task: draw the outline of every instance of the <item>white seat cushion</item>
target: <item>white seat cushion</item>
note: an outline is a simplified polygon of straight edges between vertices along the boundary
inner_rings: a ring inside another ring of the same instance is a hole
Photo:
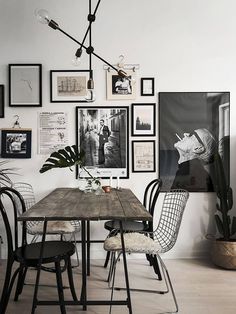
[[[67,233],[72,233],[75,231],[75,227],[69,222],[71,221],[48,221],[47,226],[47,232],[48,234]],[[38,234],[42,234],[43,232],[43,227],[44,223],[42,222],[39,223],[35,225],[30,228],[32,233]]]
[[[158,242],[150,238],[143,234],[134,232],[135,233],[125,233],[124,235],[125,247],[125,251],[131,253],[140,253],[153,254],[157,254],[161,249],[161,247]],[[107,238],[104,242],[104,249],[107,251],[120,251],[122,250],[120,233],[118,235],[111,237]]]

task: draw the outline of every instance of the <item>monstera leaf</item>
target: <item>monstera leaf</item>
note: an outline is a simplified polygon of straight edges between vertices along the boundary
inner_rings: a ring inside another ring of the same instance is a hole
[[[67,167],[72,171],[71,167],[75,165],[83,166],[83,165],[85,161],[85,153],[86,152],[82,151],[79,152],[77,145],[73,145],[71,146],[67,146],[63,149],[59,149],[57,152],[53,152],[50,156],[45,162],[39,172],[42,173],[54,168],[65,168]]]

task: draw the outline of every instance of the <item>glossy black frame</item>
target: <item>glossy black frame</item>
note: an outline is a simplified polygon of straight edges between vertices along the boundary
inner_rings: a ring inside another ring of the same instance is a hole
[[[137,173],[155,172],[156,172],[156,145],[155,140],[133,140],[132,143],[132,172]],[[152,143],[153,145],[153,170],[145,170],[147,169],[141,170],[135,170],[135,160],[134,149],[135,143]]]
[[[89,78],[89,77],[93,76],[93,71],[87,70],[50,70],[50,102],[53,103],[75,103],[75,102],[80,103],[87,103],[87,99],[86,101],[85,97],[77,98],[77,100],[74,96],[74,98],[63,99],[61,100],[55,99],[55,97],[53,91],[53,87],[54,81],[53,74],[56,73],[65,73],[65,77],[66,75],[66,73],[84,73],[85,76],[87,73],[86,85]],[[87,90],[87,85],[86,88]]]
[[[10,64],[8,65],[9,77],[9,106],[14,107],[41,107],[42,105],[42,64]],[[29,102],[30,103],[20,104],[12,103],[12,94],[14,91],[14,86],[12,86],[12,75],[11,71],[13,67],[30,67],[38,67],[38,75],[39,85],[38,87],[39,91],[39,95],[38,104],[33,104]]]
[[[0,118],[4,118],[4,114],[5,98],[4,85],[0,85]]]
[[[155,136],[156,134],[156,103],[132,103],[131,106],[131,135],[134,136],[140,136],[144,137]],[[153,106],[153,118],[152,116],[153,132],[151,133],[143,134],[135,133],[135,128],[134,130],[135,125],[134,118],[134,111],[136,106],[142,106],[144,107]]]
[[[145,77],[141,78],[140,92],[141,96],[154,96],[155,90],[155,81],[154,77]],[[150,93],[144,93],[143,89],[144,85],[144,81],[146,80],[147,81],[151,81],[152,87],[152,92]]]
[[[32,130],[30,129],[13,129],[8,128],[10,129],[2,129],[1,132],[1,157],[4,158],[16,158],[18,159],[31,158],[31,146]],[[6,144],[7,134],[10,134],[8,133],[15,134],[26,134],[26,153],[23,154],[19,153],[8,153],[7,150]]]

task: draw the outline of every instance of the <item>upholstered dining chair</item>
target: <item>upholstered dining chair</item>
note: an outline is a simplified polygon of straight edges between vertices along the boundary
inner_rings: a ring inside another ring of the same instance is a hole
[[[76,235],[80,230],[80,222],[76,220],[71,221],[49,221],[47,228],[47,234],[54,235],[60,235],[62,239],[66,240],[64,236],[69,235],[70,237],[70,241],[74,241],[75,246],[75,250],[77,262],[74,267],[79,266],[79,256],[76,244]],[[35,196],[33,188],[29,183],[23,182],[16,182],[11,186],[19,192],[22,196],[24,200],[25,204],[27,210],[32,207],[35,203]],[[27,221],[26,224],[26,229],[29,234],[33,236],[32,243],[37,241],[38,237],[43,235],[43,221]]]
[[[125,252],[130,253],[143,253],[156,256],[161,267],[166,286],[166,290],[162,291],[139,289],[130,289],[136,291],[149,292],[163,294],[171,291],[175,305],[175,312],[178,312],[178,304],[168,270],[161,257],[160,254],[168,251],[173,247],[176,242],[178,235],[184,211],[189,195],[187,191],[179,189],[171,190],[165,194],[161,213],[158,225],[154,232],[134,232],[124,233]],[[113,296],[115,278],[115,273],[117,261],[121,254],[122,247],[121,244],[121,237],[120,234],[108,237],[104,242],[104,250],[112,252],[113,256],[111,259],[112,263],[111,265],[112,271],[111,270],[112,282],[112,298]],[[113,257],[118,252],[118,256],[115,258]]]
[[[143,202],[144,207],[148,210],[151,215],[154,216],[154,212],[156,205],[157,199],[159,195],[162,184],[162,179],[155,179],[149,182],[145,189],[144,193]],[[144,231],[153,232],[153,221],[148,222],[144,221],[123,221],[123,228],[124,232],[137,232]],[[109,231],[109,236],[119,233],[119,221],[111,220],[104,223],[104,228]],[[147,259],[157,275],[159,280],[163,279],[162,278],[156,257],[147,254]],[[107,267],[110,257],[110,251],[108,251],[106,257],[105,264],[104,262],[104,267]],[[110,277],[110,273],[109,271],[108,282]]]
[[[62,314],[66,313],[64,301],[64,295],[62,281],[62,269],[67,270],[70,288],[73,300],[77,301],[72,274],[71,257],[75,252],[75,247],[72,242],[60,241],[45,241],[47,221],[44,224],[44,232],[41,242],[27,244],[26,222],[20,224],[17,218],[20,213],[24,213],[26,210],[24,199],[18,191],[10,187],[2,187],[0,190],[0,211],[6,232],[7,246],[7,263],[4,282],[0,302],[0,313],[5,314],[15,279],[17,279],[14,301],[18,300],[19,296],[22,292],[24,285],[24,280],[29,267],[33,267],[38,270],[35,285],[32,309],[32,314],[34,313],[36,308],[42,301],[38,301],[37,298],[40,275],[39,268],[41,269],[41,265],[46,265],[49,263],[54,263],[56,276],[57,286],[59,301],[51,301],[60,305],[60,309]],[[13,267],[16,262],[18,266],[13,273]],[[64,266],[60,267],[63,261]]]

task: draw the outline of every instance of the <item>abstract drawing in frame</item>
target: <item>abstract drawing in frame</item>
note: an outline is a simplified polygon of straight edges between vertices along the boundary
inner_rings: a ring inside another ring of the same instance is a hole
[[[9,106],[16,107],[38,107],[42,106],[42,64],[9,64]]]
[[[131,132],[132,136],[154,136],[156,132],[156,107],[155,103],[135,103],[131,105]]]
[[[222,157],[226,177],[229,184],[229,153],[230,147],[229,143],[230,137],[229,127],[230,113],[230,92],[161,92],[159,96],[159,167],[160,177],[163,182],[162,190],[168,190],[171,188],[183,188],[191,192],[210,192],[214,191],[214,153],[217,149]]]
[[[155,142],[156,141],[153,140],[149,141],[132,141],[132,172],[154,172],[156,171],[155,152]]]
[[[141,96],[154,96],[154,78],[141,78]]]
[[[4,85],[0,85],[0,118],[4,118],[4,104],[5,106],[4,97],[5,99],[4,94]]]
[[[129,132],[129,127],[128,123],[129,119],[129,108],[125,106],[120,107],[108,106],[90,107],[92,106],[76,106],[76,137],[78,146],[86,152],[86,160],[85,167],[95,167],[98,172],[98,176],[103,177],[111,177],[129,178],[129,152],[128,148]],[[77,167],[77,177],[78,175],[78,169]]]

